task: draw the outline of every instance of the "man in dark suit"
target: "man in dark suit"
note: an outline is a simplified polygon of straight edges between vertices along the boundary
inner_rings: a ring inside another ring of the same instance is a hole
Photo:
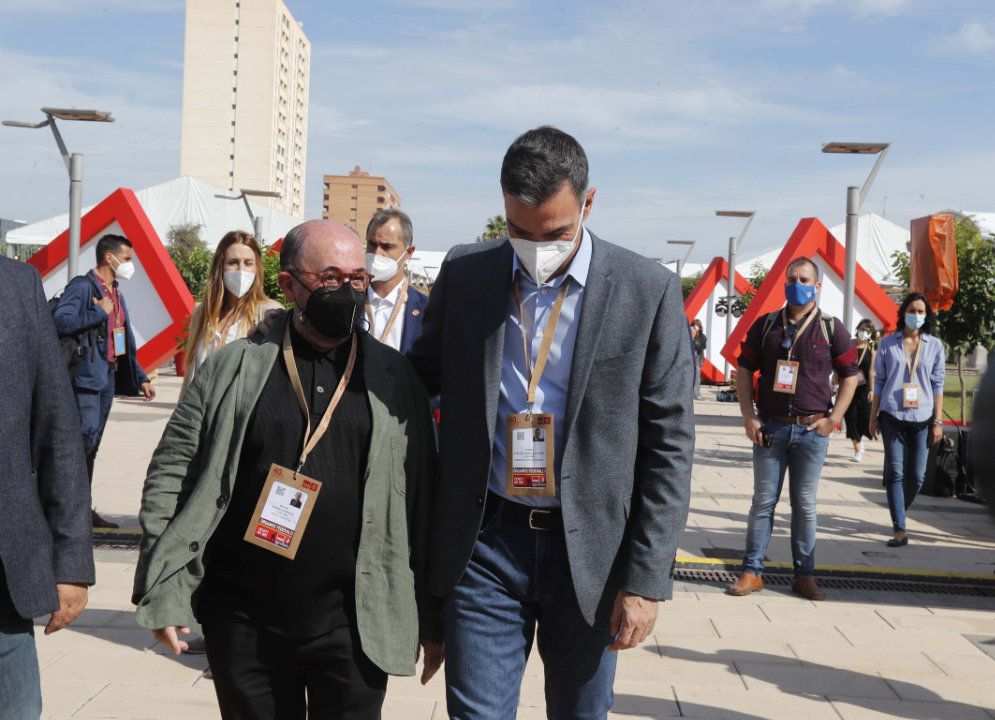
[[[92,485],[94,463],[115,394],[143,394],[147,401],[155,397],[155,391],[136,359],[137,349],[129,313],[117,279],[129,280],[135,272],[132,244],[122,236],[108,234],[99,239],[96,248],[97,266],[87,274],[73,278],[65,290],[53,315],[59,337],[76,336],[85,347],[72,381],[78,410],[89,478]],[[93,510],[92,527],[117,528],[117,524],[104,520]]]
[[[612,704],[616,651],[634,647],[651,633],[661,601],[671,596],[676,550],[687,518],[694,433],[690,376],[693,366],[679,278],[658,264],[597,238],[582,226],[594,202],[584,151],[574,138],[554,128],[542,127],[519,136],[506,153],[500,174],[510,238],[453,248],[443,264],[411,356],[432,392],[441,392],[441,480],[437,489],[431,546],[430,590],[444,600],[448,711],[452,717],[514,718],[520,684],[535,635],[544,664],[547,711],[550,718],[604,719]],[[545,442],[536,442],[535,428],[544,429]]]
[[[366,314],[370,335],[405,354],[409,351],[421,330],[422,316],[429,299],[424,293],[409,285],[405,272],[407,263],[414,252],[412,223],[407,214],[397,209],[383,209],[376,212],[368,225],[366,235],[367,269],[374,278],[367,292]]]
[[[37,719],[41,711],[39,672],[31,619],[52,612],[46,635],[70,624],[86,605],[87,587],[95,581],[89,522],[90,496],[78,419],[61,350],[37,272],[31,267],[0,256],[0,303],[6,315],[0,338],[0,461],[0,601],[0,715],[11,720]]]

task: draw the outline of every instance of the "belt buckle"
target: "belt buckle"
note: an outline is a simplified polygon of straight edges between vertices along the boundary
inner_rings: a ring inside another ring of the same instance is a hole
[[[550,515],[552,511],[546,510],[537,509],[533,509],[529,511],[528,522],[528,526],[530,530],[539,531],[547,531],[547,528],[541,527],[537,527],[534,523],[533,519],[536,514]]]

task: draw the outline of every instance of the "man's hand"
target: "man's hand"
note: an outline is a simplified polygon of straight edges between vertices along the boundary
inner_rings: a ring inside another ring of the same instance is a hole
[[[876,441],[878,437],[880,430],[878,417],[876,415],[872,415],[869,421],[869,425],[868,429],[869,433],[869,436],[872,441]]]
[[[110,315],[113,311],[113,304],[112,300],[108,297],[98,298],[93,296],[93,304],[99,307],[104,310],[106,314]]]
[[[248,337],[252,337],[258,334],[263,337],[267,335],[276,320],[288,311],[280,309],[272,309],[266,311],[263,317],[258,324],[249,330]]]
[[[618,591],[611,618],[611,631],[615,638],[614,642],[609,648],[610,652],[634,648],[648,637],[654,626],[658,614],[659,602],[623,591]]]
[[[445,658],[445,647],[442,641],[421,640],[418,655],[420,656],[424,650],[424,660],[423,671],[421,677],[421,684],[426,685],[436,673],[441,666]]]
[[[762,445],[762,434],[763,424],[759,418],[755,416],[744,419],[744,426],[746,435],[754,445]]]
[[[60,603],[60,609],[52,614],[49,622],[44,631],[44,635],[49,635],[68,626],[76,620],[87,604],[88,594],[87,586],[73,583],[57,583],[57,591]]]
[[[826,417],[816,421],[807,427],[807,432],[816,431],[823,437],[829,437],[835,429],[837,422],[830,417]]]
[[[943,436],[943,429],[941,425],[931,425],[931,432],[930,445],[936,445],[942,440]]]
[[[189,635],[191,631],[188,627],[183,626],[179,627],[175,626],[170,626],[159,629],[153,631],[153,635],[157,641],[170,648],[175,655],[179,655],[184,651],[188,650],[189,646],[187,642],[179,637],[179,634]]]
[[[154,388],[150,382],[146,382],[141,385],[140,389],[143,395],[146,403],[155,398],[156,392]]]

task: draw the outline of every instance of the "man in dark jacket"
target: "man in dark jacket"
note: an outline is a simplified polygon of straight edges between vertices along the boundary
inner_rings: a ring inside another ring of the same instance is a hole
[[[147,401],[155,397],[155,391],[136,359],[136,346],[131,321],[123,295],[118,288],[118,280],[129,280],[135,272],[132,245],[125,237],[107,234],[100,238],[96,247],[97,267],[86,274],[73,279],[65,290],[53,315],[59,337],[77,336],[83,349],[73,380],[73,385],[79,416],[88,473],[91,485],[95,459],[117,387],[127,394],[143,394]],[[104,520],[93,510],[92,527],[117,528],[116,524]]]
[[[0,715],[9,720],[38,719],[41,709],[39,671],[31,619],[52,612],[46,635],[69,625],[86,605],[87,587],[95,581],[88,516],[90,499],[78,420],[55,332],[38,275],[31,267],[0,256],[0,304],[5,310],[5,325],[0,337],[0,471],[0,609]]]

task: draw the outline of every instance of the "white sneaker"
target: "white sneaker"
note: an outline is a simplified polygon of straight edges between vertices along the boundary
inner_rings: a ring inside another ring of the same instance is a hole
[[[859,450],[853,454],[852,461],[855,462],[861,462],[863,457],[863,450]]]

